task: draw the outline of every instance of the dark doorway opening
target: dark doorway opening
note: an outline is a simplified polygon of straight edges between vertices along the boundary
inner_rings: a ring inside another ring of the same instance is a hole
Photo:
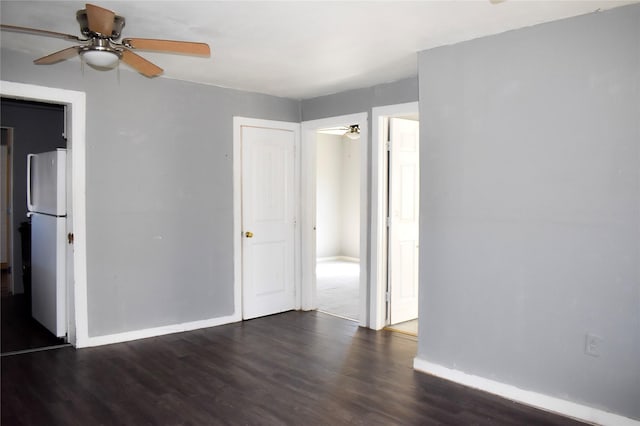
[[[64,339],[58,338],[31,317],[31,275],[30,252],[31,231],[30,222],[27,216],[26,188],[27,184],[26,171],[27,154],[50,151],[59,148],[66,148],[65,129],[65,107],[61,105],[14,99],[2,98],[0,125],[2,129],[2,144],[9,158],[0,165],[3,178],[2,183],[6,187],[8,209],[6,230],[2,237],[6,242],[7,252],[2,265],[1,322],[1,333],[0,352],[4,355],[10,353],[64,344]]]

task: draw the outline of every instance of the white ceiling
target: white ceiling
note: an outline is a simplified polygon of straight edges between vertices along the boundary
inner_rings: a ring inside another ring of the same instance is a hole
[[[204,59],[177,55],[143,52],[143,56],[165,69],[163,78],[172,78],[298,99],[308,98],[397,80],[417,75],[417,52],[437,46],[449,44],[545,22],[638,2],[634,1],[534,1],[512,0],[493,5],[489,0],[457,1],[378,1],[364,2],[342,1],[252,2],[230,1],[225,2],[203,1],[97,1],[93,3],[107,8],[126,18],[123,37],[159,38],[207,42],[212,48],[212,57]],[[75,16],[76,10],[84,8],[84,1],[4,1],[0,3],[1,23],[24,26],[80,35]],[[70,46],[70,41],[2,31],[0,42],[2,47],[23,51],[36,58]]]

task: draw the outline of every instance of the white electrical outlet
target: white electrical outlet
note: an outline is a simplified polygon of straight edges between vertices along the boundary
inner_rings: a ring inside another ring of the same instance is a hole
[[[596,357],[599,357],[601,352],[601,347],[603,339],[602,337],[596,335],[591,333],[587,333],[585,340],[585,354]]]

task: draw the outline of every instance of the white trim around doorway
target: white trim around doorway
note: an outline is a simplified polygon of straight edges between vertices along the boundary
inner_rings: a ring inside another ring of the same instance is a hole
[[[0,93],[2,97],[65,105],[69,110],[67,126],[68,149],[71,150],[72,171],[71,182],[74,242],[73,259],[73,280],[67,282],[67,319],[68,341],[77,348],[89,346],[88,325],[87,282],[86,237],[86,179],[85,175],[86,147],[85,139],[86,119],[86,96],[84,92],[74,91],[29,84],[25,84],[6,81],[0,81]]]
[[[301,306],[303,310],[312,310],[317,308],[315,267],[316,261],[316,133],[319,129],[343,126],[358,123],[360,127],[360,180],[361,184],[360,199],[360,293],[359,325],[363,327],[369,327],[368,302],[368,278],[369,262],[366,255],[368,246],[368,162],[368,112],[357,113],[302,122],[301,178],[302,202],[301,215],[302,239],[302,291]]]
[[[385,174],[383,169],[385,165],[385,119],[391,117],[397,117],[415,114],[419,113],[419,102],[414,102],[372,108],[372,148],[371,207],[372,211],[371,218],[371,258],[369,274],[370,278],[371,295],[369,308],[370,314],[370,328],[380,330],[386,326],[386,304],[385,297],[387,276],[386,245],[386,232],[385,184],[384,180]]]

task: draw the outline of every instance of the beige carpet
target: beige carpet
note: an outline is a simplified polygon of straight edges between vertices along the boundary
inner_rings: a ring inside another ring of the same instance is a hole
[[[317,262],[316,271],[317,294],[318,310],[343,317],[348,319],[359,320],[359,272],[360,266],[358,262],[339,261],[327,261]]]

